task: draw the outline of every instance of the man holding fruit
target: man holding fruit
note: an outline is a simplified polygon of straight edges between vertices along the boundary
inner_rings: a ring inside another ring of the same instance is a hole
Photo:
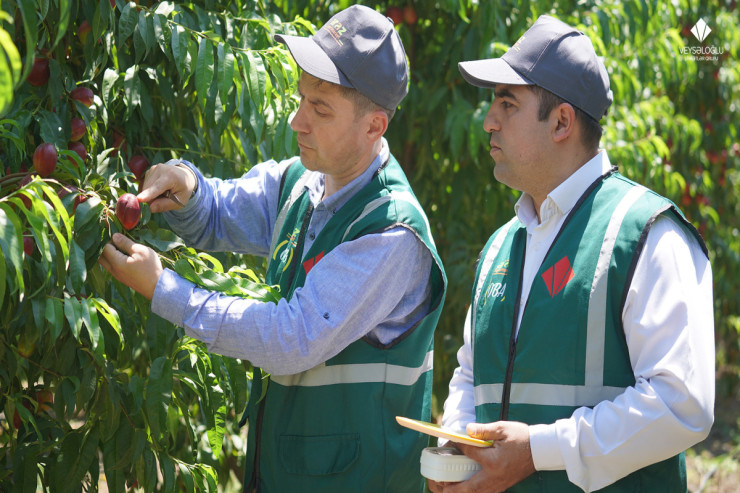
[[[421,491],[424,485],[418,474],[418,457],[427,440],[417,433],[395,426],[396,414],[428,420],[430,413],[433,334],[443,302],[446,280],[426,217],[383,136],[396,109],[407,92],[408,69],[402,43],[390,20],[368,7],[353,6],[335,15],[313,37],[276,36],[291,52],[302,73],[297,87],[302,101],[291,123],[301,155],[281,162],[271,161],[254,166],[244,177],[233,180],[206,179],[193,165],[177,160],[152,167],[137,198],[165,216],[174,231],[195,248],[262,255],[268,258],[267,283],[279,285],[283,298],[276,304],[225,296],[197,287],[161,265],[154,251],[116,234],[99,260],[115,277],[152,300],[153,312],[184,328],[188,335],[205,341],[210,351],[247,360],[271,375],[264,398],[259,403],[261,378],[256,370],[250,395],[248,450],[244,491]],[[163,196],[172,193],[184,207]]]

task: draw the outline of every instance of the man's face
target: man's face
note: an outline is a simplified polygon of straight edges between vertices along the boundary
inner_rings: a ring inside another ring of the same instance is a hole
[[[329,83],[322,83],[317,79],[304,73],[299,80],[298,89],[301,99],[299,108],[290,124],[296,134],[302,164],[309,170],[321,172],[328,175],[339,176],[352,173],[357,166],[367,140],[365,136],[365,118],[356,118],[355,106],[350,100],[341,95],[337,87]]]
[[[539,100],[536,95],[525,86],[508,85],[498,84],[494,92],[495,96],[484,122],[484,128],[490,135],[491,155],[495,162],[494,175],[497,180],[514,189],[531,193],[546,170],[542,170],[542,166],[550,137],[548,121],[538,121]]]

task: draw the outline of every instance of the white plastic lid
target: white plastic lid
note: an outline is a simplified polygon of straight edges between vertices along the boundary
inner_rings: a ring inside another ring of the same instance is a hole
[[[456,448],[448,447],[428,447],[423,450],[420,458],[421,470],[421,475],[425,478],[440,482],[460,482],[468,479],[481,469],[481,465],[469,458]]]

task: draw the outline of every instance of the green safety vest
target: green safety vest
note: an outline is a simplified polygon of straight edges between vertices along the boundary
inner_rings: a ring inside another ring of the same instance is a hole
[[[612,171],[600,178],[585,192],[566,219],[534,279],[523,313],[518,338],[513,337],[519,305],[527,232],[523,224],[515,217],[491,236],[481,255],[474,286],[472,311],[474,395],[477,422],[483,423],[505,420],[536,424],[548,424],[570,416],[579,407],[593,407],[604,400],[612,400],[635,382],[623,329],[621,314],[634,269],[650,226],[659,215],[665,214],[696,236],[706,253],[706,248],[700,236],[670,201]],[[601,491],[686,491],[685,459],[681,454],[637,471],[607,487]],[[579,492],[580,488],[569,482],[565,471],[540,471],[508,490],[514,492],[526,491]]]
[[[342,242],[401,226],[413,231],[429,250],[434,260],[431,275],[431,311],[415,326],[389,345],[381,345],[364,338],[353,343],[323,364],[297,375],[271,376],[264,399],[257,405],[261,380],[256,376],[250,393],[248,447],[245,477],[245,491],[278,492],[421,492],[425,484],[418,468],[421,450],[428,445],[428,437],[398,425],[394,419],[398,415],[424,420],[430,420],[434,331],[442,308],[446,285],[446,277],[434,244],[427,219],[396,160],[392,156],[367,185],[335,213],[317,236],[309,251],[303,252],[304,236],[313,210],[305,184],[309,174],[299,162],[292,164],[284,175],[267,274],[268,283],[279,284],[284,297],[289,300],[296,289],[304,284],[307,273],[321,258]]]

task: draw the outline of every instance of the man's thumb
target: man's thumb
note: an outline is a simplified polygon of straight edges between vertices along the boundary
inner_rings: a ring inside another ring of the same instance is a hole
[[[485,440],[493,440],[499,438],[497,430],[495,423],[469,423],[466,428],[468,435],[474,438]]]

